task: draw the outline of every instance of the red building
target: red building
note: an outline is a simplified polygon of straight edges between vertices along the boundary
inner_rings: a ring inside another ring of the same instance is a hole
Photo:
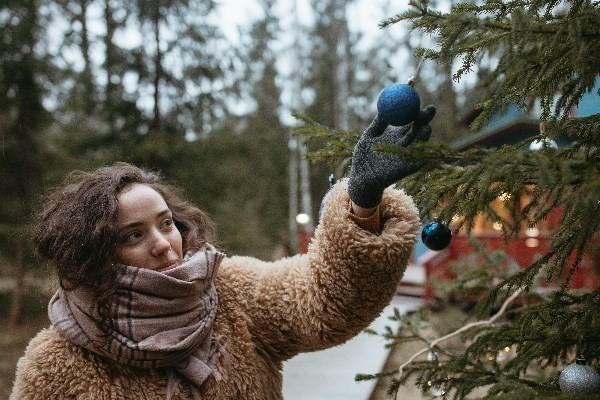
[[[482,217],[477,219],[471,234],[490,251],[503,250],[509,259],[522,268],[526,268],[538,257],[546,253],[549,248],[552,233],[560,224],[561,210],[555,209],[544,222],[532,229],[522,229],[520,236],[507,242],[502,237],[501,226]],[[460,150],[476,146],[483,147],[499,147],[504,144],[512,144],[539,134],[539,121],[532,112],[527,113],[515,107],[508,107],[505,112],[495,115],[481,131],[473,133],[453,143],[453,147]],[[447,248],[438,252],[424,249],[422,245],[417,247],[416,266],[424,269],[424,286],[423,295],[428,298],[434,297],[435,293],[432,284],[433,280],[446,280],[454,278],[449,265],[454,261],[462,260],[475,252],[464,232],[453,232],[453,239]],[[600,285],[598,272],[593,270],[599,268],[597,256],[586,254],[572,279],[571,287],[595,289]],[[573,111],[573,118],[595,114],[600,108],[600,78],[597,83],[597,88],[583,98],[577,109]],[[504,199],[499,198],[491,206],[500,214],[507,213],[502,204]],[[529,199],[523,198],[521,204],[526,204]]]

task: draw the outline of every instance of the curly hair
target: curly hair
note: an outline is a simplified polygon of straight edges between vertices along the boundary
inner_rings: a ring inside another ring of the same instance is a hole
[[[119,238],[118,233],[117,214],[118,206],[117,195],[128,185],[136,183],[147,185],[157,191],[163,198],[172,212],[175,224],[182,236],[183,253],[200,249],[205,243],[214,241],[214,225],[206,214],[182,198],[179,189],[164,182],[158,173],[142,169],[130,164],[119,162],[110,166],[102,167],[90,172],[74,171],[67,178],[63,186],[49,195],[44,207],[38,216],[33,228],[33,238],[37,255],[56,268],[60,285],[66,290],[72,290],[82,285],[91,287],[94,291],[102,321],[98,321],[101,327],[105,327],[109,320],[112,296],[116,286],[117,270],[115,266],[117,262],[115,249]]]

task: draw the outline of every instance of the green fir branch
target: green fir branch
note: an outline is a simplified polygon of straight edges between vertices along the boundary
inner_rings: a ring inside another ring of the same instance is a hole
[[[318,149],[308,153],[307,158],[314,162],[324,162],[333,167],[337,166],[341,161],[351,156],[354,145],[360,136],[360,132],[356,131],[348,131],[336,129],[332,129],[317,122],[305,114],[299,113],[294,113],[293,116],[302,123],[294,129],[294,134],[303,138],[308,141],[309,146],[312,144],[323,144]]]
[[[448,14],[429,9],[427,1],[410,1],[411,9],[382,22],[380,26],[385,27],[395,23],[408,22],[412,29],[435,35],[440,50],[427,49],[426,58],[437,60],[462,59],[462,65],[454,74],[454,79],[459,80],[486,56],[498,60],[495,73],[485,85],[489,91],[489,98],[481,103],[483,112],[471,125],[476,129],[488,120],[493,111],[510,103],[524,105],[529,98],[540,98],[542,102],[542,120],[548,120],[558,117],[564,120],[583,95],[594,87],[600,61],[600,8],[596,2],[573,2],[567,14],[553,15],[558,2],[522,1],[507,2],[487,1],[482,3],[466,2],[456,4]],[[559,100],[554,102],[555,95]]]
[[[441,356],[437,362],[415,361],[406,366],[401,375],[393,375],[390,395],[414,378],[424,392],[432,385],[446,391],[445,398],[461,399],[472,398],[484,387],[488,398],[512,400],[545,398],[552,399],[600,398],[595,395],[560,394],[557,374],[580,352],[594,366],[600,366],[600,343],[599,290],[573,291],[570,284],[586,253],[597,253],[600,228],[600,113],[581,118],[571,118],[571,110],[595,87],[600,70],[600,3],[596,1],[576,1],[568,2],[532,0],[460,2],[444,13],[431,8],[428,1],[412,0],[407,11],[381,22],[381,28],[396,23],[406,23],[411,30],[431,34],[436,42],[433,49],[418,49],[417,54],[434,61],[457,62],[454,79],[458,80],[489,61],[492,71],[480,83],[488,91],[478,105],[480,113],[470,126],[476,130],[509,104],[527,111],[536,100],[540,106],[541,135],[522,142],[493,149],[475,148],[459,151],[444,145],[420,144],[406,148],[382,146],[377,149],[423,165],[420,171],[399,182],[419,205],[422,221],[436,218],[468,235],[479,217],[502,224],[502,234],[505,241],[521,236],[524,229],[538,227],[556,210],[560,210],[560,225],[551,234],[550,248],[527,266],[518,267],[499,252],[488,252],[484,243],[471,242],[478,255],[464,258],[454,280],[437,286],[448,296],[445,300],[460,299],[464,304],[476,298],[476,306],[470,309],[470,315],[483,318],[494,313],[501,300],[508,298],[519,288],[525,289],[515,304],[494,324],[471,329],[462,335],[459,348],[436,346]],[[334,141],[319,158],[331,159],[348,157],[358,136],[328,131],[307,120],[304,135]],[[422,332],[421,311],[402,317],[393,317],[399,327],[381,332],[390,345],[412,341],[432,343]],[[563,144],[559,150],[528,151],[530,141],[552,138]],[[516,350],[509,362],[500,363],[488,358],[504,346]],[[490,204],[500,198],[507,214],[500,213]],[[553,293],[543,294],[547,282],[552,282]],[[363,375],[360,379],[376,378],[380,375]]]
[[[538,296],[524,304],[516,307],[517,313],[507,312],[505,320],[497,324],[475,327],[464,334],[461,342],[466,343],[464,351],[447,358],[440,357],[439,361],[433,362],[420,361],[414,362],[405,368],[402,375],[393,381],[389,392],[393,394],[412,377],[416,377],[416,383],[425,391],[431,386],[436,386],[444,389],[456,399],[464,399],[479,387],[489,386],[489,394],[496,396],[510,393],[514,394],[519,389],[532,396],[554,396],[560,398],[554,374],[542,380],[530,373],[532,367],[543,365],[547,368],[557,370],[558,365],[564,365],[572,360],[574,347],[589,360],[600,356],[600,317],[596,316],[600,300],[600,291],[598,291],[578,295],[558,292],[548,297]],[[499,349],[512,346],[517,349],[516,356],[503,365],[494,359]],[[581,326],[581,321],[585,321],[585,325]]]

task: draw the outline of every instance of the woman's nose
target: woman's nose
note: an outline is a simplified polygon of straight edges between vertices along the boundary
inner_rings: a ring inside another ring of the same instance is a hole
[[[165,236],[160,233],[156,233],[155,236],[152,248],[152,255],[155,256],[159,256],[163,254],[168,251],[171,247],[170,243]]]

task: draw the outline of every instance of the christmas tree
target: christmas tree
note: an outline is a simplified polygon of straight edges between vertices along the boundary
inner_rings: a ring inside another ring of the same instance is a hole
[[[443,144],[419,144],[409,148],[379,148],[424,163],[419,172],[397,183],[413,196],[424,221],[435,219],[468,236],[478,217],[487,219],[500,229],[507,244],[528,229],[536,229],[554,213],[560,216],[547,249],[529,265],[514,267],[502,252],[491,253],[479,243],[479,258],[466,258],[453,267],[457,278],[446,287],[446,293],[474,306],[463,325],[432,339],[423,333],[420,320],[426,313],[395,317],[399,324],[382,333],[395,345],[412,340],[422,341],[424,347],[396,368],[373,375],[358,375],[357,380],[391,376],[390,394],[395,394],[402,385],[415,383],[432,397],[459,399],[469,398],[520,399],[600,399],[600,377],[595,368],[600,367],[600,289],[573,289],[572,280],[586,256],[597,262],[600,231],[600,110],[583,117],[573,117],[573,108],[598,85],[600,66],[600,3],[596,1],[548,1],[520,0],[505,2],[492,0],[456,2],[448,12],[437,11],[426,1],[411,1],[409,10],[380,23],[383,28],[397,23],[431,35],[435,43],[427,49],[419,49],[417,56],[444,64],[459,63],[453,78],[458,81],[473,69],[489,69],[479,84],[485,91],[470,129],[478,130],[491,116],[510,106],[529,111],[539,109],[540,130],[536,137],[495,149],[477,148],[458,150]],[[359,133],[328,129],[305,116],[299,116],[306,123],[297,132],[312,138],[326,138],[328,145],[312,153],[314,159],[328,160],[334,165],[350,155]]]

